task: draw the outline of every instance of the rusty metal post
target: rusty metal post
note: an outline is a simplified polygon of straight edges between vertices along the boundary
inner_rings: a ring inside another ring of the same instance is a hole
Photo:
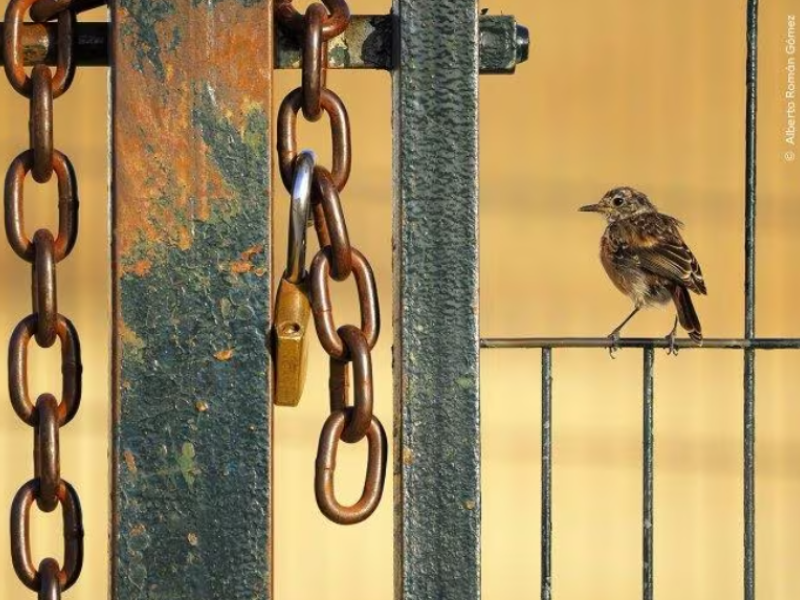
[[[397,60],[394,73],[395,197],[394,313],[396,402],[395,453],[396,599],[403,600],[438,598],[477,600],[480,596],[480,442],[478,376],[479,335],[478,324],[478,103],[479,35],[477,2],[458,0],[395,0],[393,7],[397,27],[395,45]]]
[[[268,341],[271,290],[270,285],[272,1],[117,0],[112,6],[113,340],[113,453],[112,586],[114,599],[193,599],[266,600],[271,597],[271,411]]]

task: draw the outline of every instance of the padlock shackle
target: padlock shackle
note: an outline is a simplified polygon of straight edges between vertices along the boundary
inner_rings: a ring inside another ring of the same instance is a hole
[[[287,264],[284,276],[290,283],[299,283],[305,275],[306,253],[306,235],[310,212],[311,202],[311,188],[315,164],[315,154],[308,150],[303,150],[297,157],[295,164],[291,199],[288,240]]]

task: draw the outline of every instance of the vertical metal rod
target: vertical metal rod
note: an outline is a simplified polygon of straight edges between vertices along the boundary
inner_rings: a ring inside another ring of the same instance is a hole
[[[643,351],[643,523],[642,527],[643,543],[643,600],[653,600],[653,540],[654,518],[653,506],[654,472],[654,438],[653,434],[654,418],[653,370],[654,364],[654,347],[646,347]]]
[[[744,405],[744,580],[745,600],[755,600],[755,350],[750,349],[745,350],[744,381],[745,400]]]
[[[395,152],[394,245],[394,329],[396,425],[395,432],[395,578],[397,600],[422,600],[430,598],[473,600],[480,598],[480,432],[478,293],[478,6],[476,0],[394,0],[396,68],[393,75]]]
[[[542,384],[541,465],[541,600],[551,600],[552,596],[551,575],[552,539],[552,383],[552,348],[542,348]]]
[[[745,228],[745,339],[755,338],[756,276],[756,169],[757,147],[757,40],[758,0],[748,0],[747,11],[747,53],[746,76],[747,91],[746,112],[746,171],[745,175],[746,195]],[[744,600],[755,600],[755,384],[755,349],[745,349],[744,356],[744,524]]]

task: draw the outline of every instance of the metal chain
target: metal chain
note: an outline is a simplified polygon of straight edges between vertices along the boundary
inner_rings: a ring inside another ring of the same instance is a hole
[[[321,431],[316,462],[315,494],[320,511],[332,521],[341,524],[359,523],[371,515],[380,503],[385,480],[388,443],[383,425],[373,413],[373,382],[371,352],[379,337],[380,320],[377,290],[372,269],[366,257],[351,245],[340,198],[349,178],[351,166],[350,126],[346,109],[341,99],[326,86],[327,42],[347,29],[350,18],[349,8],[345,0],[328,0],[310,5],[303,16],[292,5],[292,0],[276,0],[276,21],[299,37],[303,45],[302,86],[289,93],[282,103],[278,113],[278,156],[281,178],[288,191],[292,194],[298,175],[297,117],[300,110],[308,121],[316,122],[325,113],[329,115],[332,141],[332,168],[314,165],[311,183],[312,212],[320,249],[313,260],[309,275],[311,304],[317,335],[322,346],[330,356],[330,414]],[[368,461],[366,478],[361,498],[351,506],[340,505],[333,489],[338,442],[357,443],[366,439],[368,444]],[[339,282],[348,279],[352,274],[355,278],[361,311],[361,326],[335,324],[329,286],[329,277]],[[354,382],[354,404],[348,405],[351,362]],[[314,160],[311,153],[303,152],[304,164]]]
[[[10,0],[6,11],[3,43],[6,73],[12,87],[30,101],[30,147],[15,158],[7,171],[4,189],[4,215],[6,235],[13,252],[32,266],[32,313],[17,324],[9,344],[9,393],[12,406],[19,418],[34,429],[34,477],[20,488],[11,506],[11,552],[13,567],[20,581],[42,599],[55,600],[79,578],[83,561],[83,524],[79,498],[73,487],[61,477],[59,440],[61,429],[73,419],[80,406],[82,375],[79,336],[72,323],[58,312],[56,265],[72,253],[78,234],[78,197],[75,173],[68,157],[53,147],[53,101],[69,89],[75,74],[76,13],[105,4],[98,0]],[[55,172],[58,184],[58,230],[55,235],[47,229],[39,229],[29,239],[24,222],[24,181],[29,172],[36,183],[47,183]],[[53,394],[42,393],[34,403],[31,399],[27,376],[28,348],[32,337],[41,348],[50,348],[59,339],[61,352],[62,389],[60,403]],[[58,56],[55,74],[47,66],[37,65],[28,76],[24,67],[22,36],[25,15],[28,10],[36,22],[58,19]],[[54,558],[44,558],[37,568],[33,562],[30,540],[30,514],[34,500],[40,510],[49,513],[61,505],[64,543],[63,566]]]

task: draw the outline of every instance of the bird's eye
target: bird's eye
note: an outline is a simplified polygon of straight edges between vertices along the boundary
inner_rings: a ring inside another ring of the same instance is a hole
[[[618,207],[622,205],[623,203],[623,198],[619,196],[617,196],[612,201],[614,206]]]

